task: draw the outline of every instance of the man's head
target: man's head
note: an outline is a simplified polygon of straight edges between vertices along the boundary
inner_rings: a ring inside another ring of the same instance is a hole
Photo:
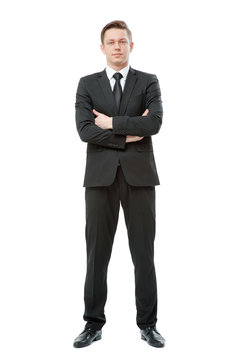
[[[132,41],[132,35],[126,23],[123,21],[116,20],[109,23],[102,29],[101,34],[101,44],[100,46],[102,51],[106,56],[107,64],[111,67],[118,71],[127,66],[129,61],[129,55],[133,48],[134,43]]]

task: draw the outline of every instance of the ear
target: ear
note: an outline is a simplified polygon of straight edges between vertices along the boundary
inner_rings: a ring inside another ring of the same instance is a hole
[[[103,44],[101,42],[100,46],[101,50],[103,53],[104,55],[105,53],[105,49]]]
[[[130,47],[130,53],[132,51],[134,46],[134,42],[131,42]]]

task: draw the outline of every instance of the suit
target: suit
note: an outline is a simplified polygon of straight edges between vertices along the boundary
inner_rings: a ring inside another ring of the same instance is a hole
[[[161,127],[163,114],[160,87],[156,76],[136,70],[130,67],[129,70],[120,106],[119,115],[118,114],[113,95],[105,70],[81,78],[78,85],[75,107],[76,109],[76,124],[79,135],[82,141],[87,142],[87,158],[83,187],[103,186],[108,186],[113,183],[117,170],[118,162],[120,162],[126,179],[128,183],[134,186],[152,186],[160,184],[155,162],[151,136],[157,134]],[[100,112],[113,117],[113,129],[109,130],[102,129],[94,124],[94,115],[92,111],[93,108]],[[145,136],[139,142],[126,143],[126,135],[130,135]],[[148,107],[149,111],[148,116],[140,116]]]
[[[86,209],[86,224],[85,228],[87,259],[87,268],[84,289],[84,295],[85,309],[83,319],[87,322],[85,327],[100,331],[106,321],[104,309],[107,297],[107,274],[115,233],[117,228],[120,204],[122,205],[128,235],[130,252],[134,266],[136,306],[137,310],[136,321],[140,329],[156,325],[157,319],[157,286],[154,262],[155,217],[155,186],[160,184],[155,162],[151,136],[158,133],[162,123],[163,114],[160,87],[156,75],[142,72],[129,67],[119,111],[117,110],[112,90],[105,70],[81,78],[78,85],[75,105],[77,130],[82,141],[87,142],[87,157],[84,180]],[[95,125],[93,109],[108,116],[113,117],[113,129],[105,130]],[[142,140],[126,144],[126,135],[144,136]],[[148,107],[149,111],[148,116],[141,116]],[[119,321],[125,320],[119,316]]]

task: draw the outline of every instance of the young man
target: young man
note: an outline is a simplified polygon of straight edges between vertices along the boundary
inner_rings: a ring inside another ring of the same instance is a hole
[[[86,207],[86,225],[85,230],[87,254],[87,269],[84,290],[85,311],[82,318],[87,322],[83,331],[74,341],[74,347],[83,347],[89,345],[95,340],[101,339],[102,328],[106,321],[104,310],[107,297],[107,271],[118,221],[120,202],[123,208],[128,237],[130,250],[135,272],[135,288],[137,315],[136,321],[141,333],[141,338],[147,341],[149,345],[162,348],[165,344],[165,340],[156,329],[157,315],[157,287],[154,260],[155,214],[155,185],[160,185],[155,162],[151,136],[157,134],[161,127],[163,111],[159,83],[155,75],[135,70],[129,65],[129,56],[133,48],[132,34],[124,21],[113,21],[103,28],[101,34],[101,50],[106,56],[107,66],[103,71],[82,77],[79,82],[76,97],[76,124],[79,135],[82,141],[87,142],[87,157],[84,182]]]

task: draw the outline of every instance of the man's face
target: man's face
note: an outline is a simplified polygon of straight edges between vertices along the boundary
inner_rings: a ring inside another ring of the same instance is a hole
[[[129,55],[132,50],[134,43],[130,43],[126,29],[121,29],[113,28],[106,31],[104,37],[104,44],[100,45],[102,52],[106,55],[107,63],[110,67],[117,67],[122,68],[128,65]]]

